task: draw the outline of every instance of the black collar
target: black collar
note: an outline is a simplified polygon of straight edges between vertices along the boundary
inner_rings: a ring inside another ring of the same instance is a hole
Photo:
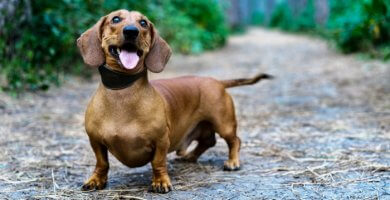
[[[104,86],[109,89],[116,90],[122,89],[126,88],[130,86],[137,80],[142,77],[143,77],[146,72],[146,69],[141,72],[136,74],[128,74],[121,72],[112,70],[103,64],[99,67],[99,71],[101,76],[101,79]]]

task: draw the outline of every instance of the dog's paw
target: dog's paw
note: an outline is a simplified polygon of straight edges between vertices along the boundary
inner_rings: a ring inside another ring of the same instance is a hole
[[[86,191],[97,190],[101,190],[105,188],[106,186],[107,179],[105,178],[98,178],[97,176],[93,175],[82,185],[82,186],[81,190]]]
[[[225,161],[224,166],[224,170],[227,171],[236,171],[240,169],[240,165],[239,161],[227,160],[229,161]]]
[[[150,192],[163,193],[167,193],[173,190],[172,184],[171,183],[168,176],[164,178],[153,178],[152,184],[149,189]]]

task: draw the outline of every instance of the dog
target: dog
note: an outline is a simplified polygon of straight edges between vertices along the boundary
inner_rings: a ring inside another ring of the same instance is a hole
[[[160,36],[152,22],[145,16],[136,11],[118,10],[100,18],[96,24],[81,35],[77,40],[77,44],[86,65],[98,68],[101,76],[101,83],[88,105],[85,116],[85,129],[96,157],[96,166],[94,172],[82,186],[83,190],[103,189],[106,185],[109,166],[108,151],[127,167],[139,167],[151,162],[153,172],[152,183],[150,188],[151,192],[166,193],[172,190],[172,185],[167,170],[167,154],[174,151],[183,159],[194,162],[209,148],[216,144],[215,132],[226,141],[229,149],[228,159],[224,164],[224,170],[238,170],[240,166],[239,156],[240,140],[236,133],[237,124],[232,97],[226,92],[226,88],[253,84],[262,79],[269,79],[273,76],[266,74],[259,74],[253,78],[228,80],[219,81],[213,78],[205,77],[188,76],[168,79],[148,81],[147,71],[157,73],[162,72],[170,57],[172,52],[170,47]],[[193,140],[199,141],[195,149],[187,153],[186,149]]]

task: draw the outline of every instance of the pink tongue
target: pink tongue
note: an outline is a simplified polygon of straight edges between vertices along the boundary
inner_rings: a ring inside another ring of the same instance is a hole
[[[131,69],[135,68],[139,60],[139,57],[136,52],[128,52],[124,50],[123,49],[120,53],[119,57],[122,64],[126,69]]]

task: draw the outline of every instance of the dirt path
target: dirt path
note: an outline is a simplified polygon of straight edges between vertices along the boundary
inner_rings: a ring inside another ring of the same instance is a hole
[[[390,65],[376,61],[362,61],[352,56],[340,55],[329,49],[324,41],[306,37],[252,28],[246,35],[232,37],[225,48],[198,56],[174,56],[164,73],[152,76],[156,78],[192,74],[221,78],[247,77],[259,72],[268,72],[278,77],[272,81],[265,81],[254,86],[229,89],[235,101],[239,124],[239,134],[243,141],[241,157],[243,168],[237,172],[222,172],[222,165],[227,153],[227,147],[220,138],[217,145],[202,156],[198,164],[181,163],[174,160],[175,155],[170,155],[169,171],[176,190],[166,195],[151,194],[146,192],[151,179],[150,165],[140,168],[130,169],[122,165],[111,156],[111,167],[108,186],[104,191],[82,193],[79,189],[82,183],[92,172],[95,160],[83,127],[84,108],[97,85],[98,76],[92,82],[71,78],[63,87],[38,94],[26,94],[22,100],[14,100],[0,93],[0,198],[83,198],[123,198],[135,196],[148,199],[304,199],[390,199]]]

